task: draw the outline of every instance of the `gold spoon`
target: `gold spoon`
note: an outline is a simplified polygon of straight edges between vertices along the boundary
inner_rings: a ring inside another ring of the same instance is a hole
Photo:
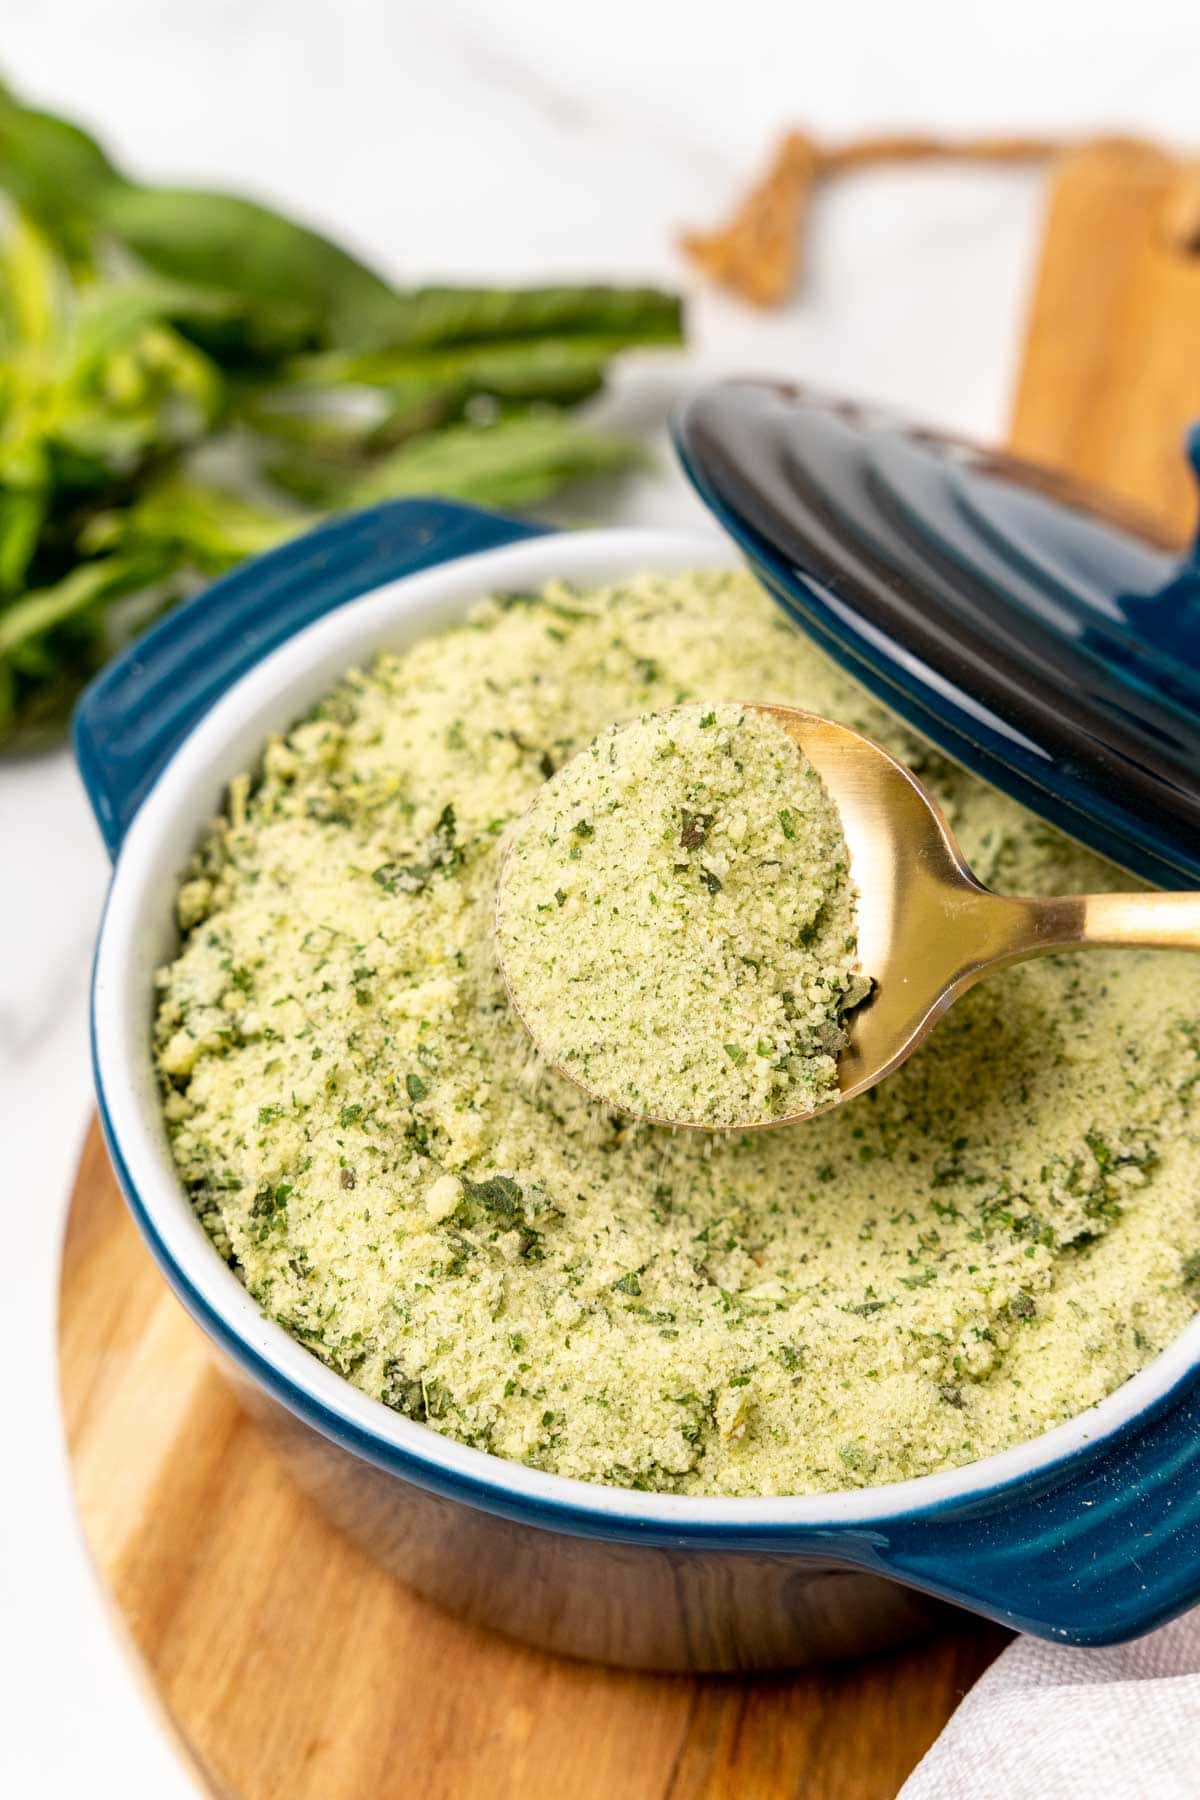
[[[987,973],[1038,955],[1070,949],[1128,947],[1200,950],[1200,894],[1155,891],[1046,898],[1011,898],[992,893],[973,876],[938,805],[918,779],[878,743],[854,730],[797,708],[760,705],[796,743],[822,779],[840,814],[858,897],[858,952],[862,972],[874,979],[872,995],[844,1019],[849,1041],[838,1059],[839,1093],[817,1109],[717,1128],[687,1120],[650,1119],[654,1123],[704,1130],[770,1129],[801,1123],[868,1090],[909,1057],[955,1000]]]
[[[856,1097],[896,1069],[918,1047],[955,1000],[988,972],[1043,954],[1070,949],[1129,947],[1200,949],[1200,894],[1151,891],[1083,896],[1015,898],[991,893],[971,872],[939,806],[916,776],[875,741],[846,727],[794,708],[762,706],[797,744],[817,770],[838,809],[858,895],[858,949],[862,971],[875,979],[871,997],[844,1019],[850,1039],[839,1060],[839,1094],[828,1106]],[[792,1124],[812,1112],[770,1122]]]

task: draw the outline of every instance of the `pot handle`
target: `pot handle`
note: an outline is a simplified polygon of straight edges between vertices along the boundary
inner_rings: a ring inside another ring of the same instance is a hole
[[[113,858],[143,798],[181,741],[235,681],[298,631],[340,605],[399,578],[469,555],[542,534],[545,528],[468,505],[435,499],[400,499],[340,517],[238,567],[169,613],[113,660],[88,686],[75,709],[72,729],[77,765],[106,845]]]
[[[1097,1453],[1086,1449],[1013,1490],[1002,1504],[995,1489],[968,1502],[950,1503],[890,1523],[876,1549],[877,1565],[904,1581],[1043,1639],[1082,1646],[1122,1642],[1160,1625],[1200,1601],[1200,1375],[1192,1373],[1158,1404],[1144,1421]]]

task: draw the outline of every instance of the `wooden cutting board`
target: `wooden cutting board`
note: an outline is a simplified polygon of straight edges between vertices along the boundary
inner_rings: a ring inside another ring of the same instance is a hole
[[[62,1401],[80,1519],[103,1587],[153,1698],[208,1793],[237,1800],[710,1800],[743,1795],[759,1800],[891,1800],[969,1686],[1006,1641],[1000,1629],[968,1619],[936,1640],[853,1668],[741,1681],[631,1674],[554,1659],[453,1620],[380,1572],[321,1518],[290,1481],[208,1359],[202,1339],[165,1287],[128,1218],[94,1125],[79,1168],[64,1245],[59,1324]],[[1188,420],[1200,417],[1200,259],[1182,250],[1177,218],[1191,191],[1177,164],[1149,149],[1081,151],[1061,165],[1053,186],[1011,438],[1016,448],[1104,483],[1184,532],[1192,510],[1178,448]]]
[[[1188,426],[1200,420],[1200,163],[1183,163],[1148,145],[1115,142],[1076,152],[1062,162],[1051,190],[1010,434],[1010,447],[1021,455],[1070,471],[1141,507],[1182,540],[1196,524],[1196,487],[1182,452]]]

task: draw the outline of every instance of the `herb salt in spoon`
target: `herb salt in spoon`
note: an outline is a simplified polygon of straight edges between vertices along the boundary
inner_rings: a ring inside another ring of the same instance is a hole
[[[972,874],[938,805],[915,776],[880,745],[847,727],[791,707],[682,707],[608,731],[556,772],[509,834],[498,883],[495,938],[512,1005],[546,1061],[594,1097],[650,1123],[722,1132],[800,1123],[866,1091],[910,1056],[953,1002],[988,971],[1051,952],[1087,947],[1200,948],[1200,895],[1157,892],[1015,899],[988,891]]]

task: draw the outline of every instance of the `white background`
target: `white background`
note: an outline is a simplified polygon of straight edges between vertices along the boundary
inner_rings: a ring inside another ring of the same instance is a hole
[[[723,5],[611,0],[598,7],[545,0],[8,0],[0,29],[0,71],[21,91],[90,123],[118,157],[148,176],[250,187],[347,239],[400,278],[601,276],[688,281],[670,246],[675,226],[710,221],[757,163],[776,126],[795,121],[832,135],[881,126],[983,130],[1133,128],[1196,144],[1200,19],[1194,0],[1010,0],[982,7],[969,0],[743,0]],[[0,1172],[4,1451],[0,1455],[0,1795],[171,1800],[194,1790],[143,1703],[105,1619],[72,1518],[57,1409],[53,1335],[58,1246],[71,1173],[90,1104],[85,1048],[85,975],[107,871],[67,757],[0,764]],[[708,294],[695,296],[687,371],[632,368],[621,383],[616,412],[653,425],[685,379],[732,367],[786,371],[896,403],[979,436],[1002,433],[1038,219],[1039,181],[1027,173],[942,170],[875,174],[850,181],[819,205],[804,296],[770,319]],[[697,509],[662,452],[660,469],[622,497],[622,520],[684,523]]]

